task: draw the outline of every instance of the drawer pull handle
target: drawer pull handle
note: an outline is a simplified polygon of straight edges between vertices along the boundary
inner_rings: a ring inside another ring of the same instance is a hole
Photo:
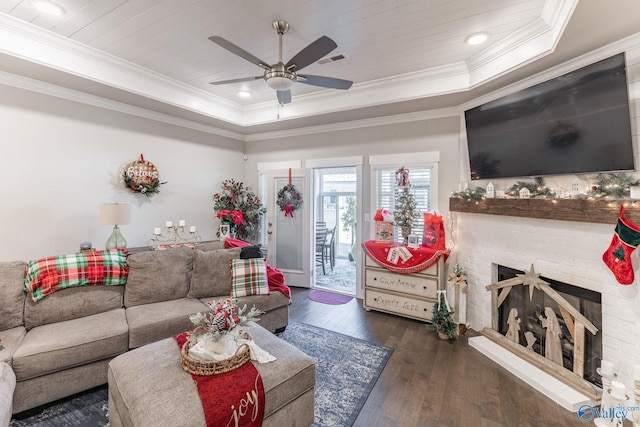
[[[373,280],[376,281],[377,281],[377,277],[374,277]]]

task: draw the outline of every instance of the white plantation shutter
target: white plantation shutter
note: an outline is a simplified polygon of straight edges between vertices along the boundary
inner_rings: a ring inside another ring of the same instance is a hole
[[[418,217],[412,230],[412,233],[417,235],[422,239],[424,221],[423,220],[423,213],[431,210],[431,168],[421,167],[408,168],[410,173],[409,177],[412,191],[416,199]],[[385,208],[394,211],[396,185],[395,187],[395,171],[402,166],[391,168],[381,168],[375,169],[375,200],[377,209]],[[395,227],[395,241],[402,241],[402,236],[399,227]]]

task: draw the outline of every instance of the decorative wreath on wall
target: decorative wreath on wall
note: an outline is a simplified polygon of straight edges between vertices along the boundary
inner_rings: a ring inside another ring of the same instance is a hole
[[[142,153],[140,155],[140,159],[129,163],[124,167],[123,178],[125,186],[133,192],[144,194],[147,198],[159,193],[159,187],[167,182],[161,182],[159,178],[159,172],[153,163],[145,160]]]
[[[279,190],[277,197],[276,203],[285,214],[285,217],[294,217],[293,212],[299,208],[303,204],[302,195],[298,192],[294,186],[291,181],[291,169],[289,169],[289,183]]]

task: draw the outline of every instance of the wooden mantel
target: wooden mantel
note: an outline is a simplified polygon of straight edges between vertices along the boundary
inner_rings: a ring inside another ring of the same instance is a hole
[[[532,218],[608,224],[615,225],[619,214],[621,204],[626,203],[625,215],[636,224],[640,224],[640,201],[620,200],[567,199],[532,199],[498,198],[475,200],[460,198],[450,198],[449,211],[456,212],[484,214]]]

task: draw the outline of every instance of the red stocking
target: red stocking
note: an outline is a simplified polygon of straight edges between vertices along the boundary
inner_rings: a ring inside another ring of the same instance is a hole
[[[613,238],[609,247],[602,256],[603,261],[613,273],[619,283],[626,285],[634,283],[634,271],[631,260],[631,254],[640,243],[640,227],[632,222],[624,216],[624,206],[622,206]]]

